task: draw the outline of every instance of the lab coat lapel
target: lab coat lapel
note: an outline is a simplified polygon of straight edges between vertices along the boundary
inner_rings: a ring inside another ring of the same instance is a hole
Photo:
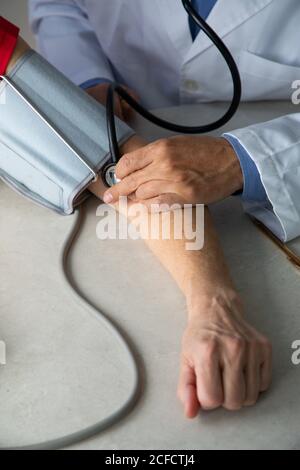
[[[157,19],[161,24],[162,31],[165,31],[168,35],[172,44],[179,54],[183,63],[193,44],[189,26],[188,18],[185,10],[182,4],[181,0],[151,0],[151,7],[156,8],[157,14]]]
[[[274,0],[218,0],[207,20],[212,27],[217,32],[220,37],[224,37],[248,19],[270,4]],[[203,33],[200,32],[196,39],[187,52],[184,62],[186,63],[192,60],[207,49],[207,48],[212,47],[212,43],[208,37]],[[178,2],[182,8],[181,1]]]

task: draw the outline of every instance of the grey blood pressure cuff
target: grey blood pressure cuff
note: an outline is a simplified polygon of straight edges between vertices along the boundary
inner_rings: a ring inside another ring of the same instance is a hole
[[[88,193],[86,189],[95,176],[103,167],[109,158],[109,150],[105,108],[72,83],[38,54],[31,50],[22,57],[11,72],[0,82],[0,177],[17,191],[35,201],[62,214],[71,214],[75,206],[79,204]],[[123,121],[117,120],[117,135],[120,145],[135,133]]]

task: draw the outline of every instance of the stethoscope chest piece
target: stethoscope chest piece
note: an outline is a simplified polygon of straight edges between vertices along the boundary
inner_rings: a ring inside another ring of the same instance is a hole
[[[109,187],[111,187],[115,185],[121,181],[116,177],[116,164],[110,163],[112,164],[108,164],[103,170],[103,180],[105,184]]]

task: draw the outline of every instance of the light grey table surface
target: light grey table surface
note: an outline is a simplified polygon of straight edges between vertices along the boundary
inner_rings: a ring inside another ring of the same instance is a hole
[[[291,363],[291,343],[300,338],[300,275],[268,239],[260,233],[243,212],[238,198],[231,198],[212,209],[228,262],[237,286],[244,300],[248,319],[272,339],[274,350],[274,376],[272,389],[260,399],[256,407],[232,413],[221,409],[214,412],[203,412],[193,421],[185,420],[176,397],[176,390],[181,336],[185,323],[185,306],[183,298],[173,281],[141,241],[99,241],[96,236],[96,226],[99,220],[96,216],[97,201],[91,198],[86,205],[84,223],[71,258],[71,271],[77,285],[93,303],[104,310],[130,337],[138,353],[143,369],[143,393],[134,411],[110,430],[72,447],[77,449],[300,449],[300,368]],[[28,202],[0,183],[0,339],[7,343],[7,366],[0,366],[0,446],[27,444],[56,437],[94,423],[112,411],[125,396],[131,376],[123,357],[122,349],[108,331],[73,301],[68,292],[63,289],[59,272],[59,251],[74,217],[63,218]],[[236,128],[291,112],[296,112],[297,108],[286,103],[258,103],[243,105],[227,129]],[[220,105],[197,105],[161,111],[160,116],[195,125],[207,121],[221,111]],[[142,134],[150,138],[162,137],[165,132],[139,120],[136,124]]]

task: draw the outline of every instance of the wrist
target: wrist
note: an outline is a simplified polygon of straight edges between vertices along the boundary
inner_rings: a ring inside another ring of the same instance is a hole
[[[239,295],[232,285],[221,285],[219,286],[215,285],[205,291],[199,292],[193,296],[187,298],[188,320],[189,323],[207,318],[212,311],[227,311],[229,306],[232,311],[232,306],[236,306],[235,310],[241,313],[241,301]]]

